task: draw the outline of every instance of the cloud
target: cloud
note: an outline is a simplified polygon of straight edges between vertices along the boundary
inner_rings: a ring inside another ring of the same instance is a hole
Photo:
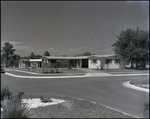
[[[47,50],[51,51],[56,50],[56,48],[48,48]]]
[[[89,48],[87,46],[83,46],[78,48],[77,49],[81,50]]]
[[[33,49],[29,47],[31,46],[22,46],[16,45],[13,47],[17,50],[21,50],[32,51],[36,51]]]
[[[4,47],[4,43],[7,42],[8,42],[14,46],[14,45],[18,45],[23,43],[22,42],[10,41],[3,41],[2,44]]]
[[[4,47],[4,43],[7,42],[8,42],[13,45],[14,49],[18,50],[22,50],[25,51],[23,50],[30,51],[34,51],[34,49],[30,48],[30,46],[23,45],[23,43],[22,42],[10,41],[3,41],[1,46]]]
[[[77,49],[68,49],[69,51],[73,51]]]
[[[83,47],[79,47],[74,49],[67,49],[70,51],[77,51],[82,50],[88,48],[87,46],[81,46]]]

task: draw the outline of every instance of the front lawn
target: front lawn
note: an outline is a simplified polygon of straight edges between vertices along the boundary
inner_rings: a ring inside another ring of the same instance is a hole
[[[149,69],[145,70],[141,70],[137,69],[139,70],[135,69],[109,69],[99,70],[95,69],[95,70],[103,72],[107,72],[105,73],[109,72],[107,73],[111,72],[115,72],[113,73],[118,72],[138,72],[143,71],[141,72],[145,71],[143,72],[149,72]]]

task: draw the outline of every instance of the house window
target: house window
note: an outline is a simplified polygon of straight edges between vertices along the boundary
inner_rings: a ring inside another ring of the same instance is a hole
[[[115,63],[120,63],[120,59],[114,59]]]
[[[56,60],[50,60],[51,63],[56,63]]]
[[[112,59],[106,59],[105,62],[107,64],[112,63]]]
[[[97,61],[98,60],[94,59],[93,58],[92,63],[97,63]]]
[[[77,60],[75,60],[75,63],[77,63]]]

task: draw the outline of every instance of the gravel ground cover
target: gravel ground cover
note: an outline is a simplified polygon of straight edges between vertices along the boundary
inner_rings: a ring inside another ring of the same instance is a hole
[[[145,78],[147,79],[138,79],[130,81],[130,84],[140,87],[149,89],[149,78]]]
[[[47,96],[42,96],[47,99],[48,99],[52,98],[65,100],[65,102],[55,105],[46,106],[44,107],[33,108],[33,116],[32,114],[31,118],[134,118],[134,117],[127,115],[126,115],[122,113],[105,107],[100,105],[97,102],[96,104],[88,101],[83,100],[79,100],[71,97],[65,96],[53,95],[49,96],[51,95]],[[25,95],[23,98],[25,99],[34,98],[38,98],[42,95]]]

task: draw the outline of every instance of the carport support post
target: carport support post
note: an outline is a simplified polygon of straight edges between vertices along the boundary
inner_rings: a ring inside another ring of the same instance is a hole
[[[80,59],[80,68],[82,68],[82,59]]]
[[[69,66],[69,60],[67,58],[67,69]]]

